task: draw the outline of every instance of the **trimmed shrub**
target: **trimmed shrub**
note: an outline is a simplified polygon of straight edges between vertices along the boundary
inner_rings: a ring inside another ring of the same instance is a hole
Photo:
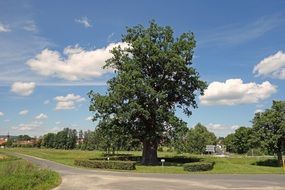
[[[109,160],[111,161],[103,160],[98,160],[82,159],[79,159],[75,160],[74,164],[80,166],[91,168],[109,169],[126,170],[135,170],[136,168],[135,169],[136,162],[130,161],[119,161]]]
[[[213,162],[195,162],[191,163],[187,163],[183,165],[184,171],[196,172],[197,171],[205,171],[212,170],[215,163]]]
[[[137,162],[141,160],[141,157],[139,156],[133,156],[129,155],[127,156],[116,156],[102,157],[98,157],[88,159],[90,160],[108,160],[109,157],[109,160],[116,161],[133,161]]]
[[[182,164],[193,162],[199,162],[203,159],[196,157],[191,157],[179,156],[175,156],[173,157],[169,157],[159,158],[159,160],[161,159],[165,159],[166,162],[179,163],[184,163]]]
[[[252,165],[265,166],[275,167],[279,167],[279,164],[277,159],[268,159],[266,160],[258,161],[253,163]]]

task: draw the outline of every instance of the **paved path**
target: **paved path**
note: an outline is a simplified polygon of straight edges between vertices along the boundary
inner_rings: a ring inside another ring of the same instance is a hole
[[[240,175],[209,174],[146,174],[126,172],[118,172],[102,171],[87,169],[77,168],[30,156],[19,154],[16,155],[43,167],[49,168],[59,173],[62,177],[62,184],[54,190],[131,190],[186,190],[195,189],[208,190],[217,189],[221,190],[225,189],[238,190],[269,190],[273,189],[280,190],[285,190],[285,175]]]

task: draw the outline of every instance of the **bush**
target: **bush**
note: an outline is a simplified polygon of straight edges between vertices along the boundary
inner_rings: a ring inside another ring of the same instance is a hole
[[[88,159],[90,160],[108,160],[109,157],[109,160],[116,161],[133,161],[138,162],[142,159],[141,158],[140,156],[136,156],[128,155],[119,154],[117,155],[112,156],[98,157]]]
[[[91,168],[109,169],[126,170],[135,170],[136,168],[135,169],[136,162],[132,161],[121,161],[109,160],[111,161],[103,160],[98,160],[82,159],[79,159],[75,160],[74,164],[80,166]]]
[[[181,163],[186,163],[195,162],[199,162],[203,159],[196,157],[191,157],[179,156],[175,156],[173,157],[169,157],[159,158],[159,160],[161,159],[165,159],[166,162]]]
[[[279,167],[279,165],[278,160],[274,159],[268,159],[266,160],[258,161],[252,164],[253,165],[264,166]]]
[[[215,163],[213,162],[195,162],[191,163],[187,163],[183,165],[184,171],[196,172],[197,171],[205,171],[212,170]]]

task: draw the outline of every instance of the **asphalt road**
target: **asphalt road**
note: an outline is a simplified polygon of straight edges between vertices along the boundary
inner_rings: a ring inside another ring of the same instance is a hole
[[[19,154],[15,154],[18,156],[42,167],[49,168],[59,173],[62,177],[62,183],[54,190],[184,190],[195,189],[208,190],[217,189],[221,190],[225,189],[238,190],[281,190],[279,189],[285,190],[285,175],[274,175],[276,174],[269,175],[265,174],[257,175],[243,175],[208,174],[146,174],[127,172],[115,172],[77,168],[30,156]]]

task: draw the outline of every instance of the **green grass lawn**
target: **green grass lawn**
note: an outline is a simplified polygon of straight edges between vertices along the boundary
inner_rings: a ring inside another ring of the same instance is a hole
[[[202,157],[206,161],[215,161],[214,169],[210,171],[204,172],[196,172],[199,173],[222,174],[279,174],[283,173],[283,169],[278,167],[258,166],[251,164],[257,161],[268,159],[268,157],[254,157],[238,156],[234,156],[223,158],[214,157],[205,155],[195,155],[183,154],[186,156],[191,156]],[[41,149],[33,148],[15,148],[11,149],[7,149],[4,151],[11,151],[30,155],[54,161],[60,163],[68,165],[74,166],[74,160],[81,158],[91,158],[98,157],[102,156],[102,152],[98,151],[92,151],[70,150]],[[182,166],[143,166],[139,164],[136,167],[136,172],[151,173],[190,173],[184,171]],[[159,152],[159,157],[165,157],[178,156],[174,153],[163,152]],[[119,152],[122,153],[127,153],[135,155],[141,155],[141,152]]]
[[[0,152],[0,190],[17,190],[21,189],[30,190],[46,190],[51,189],[56,186],[59,185],[61,180],[59,174],[53,171],[45,169],[41,169],[38,167],[24,160],[6,155]]]

